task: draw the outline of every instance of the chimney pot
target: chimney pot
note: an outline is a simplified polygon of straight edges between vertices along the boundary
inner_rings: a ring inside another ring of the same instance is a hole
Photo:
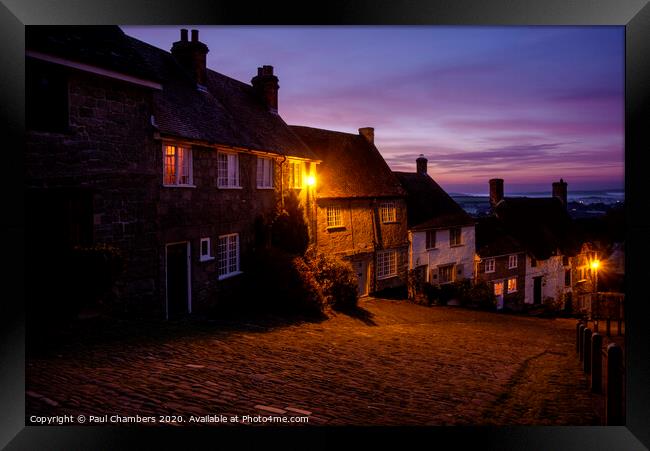
[[[251,79],[251,84],[271,112],[277,113],[278,109],[278,89],[279,91],[278,77],[273,74],[273,66],[265,65],[257,68],[257,75]]]
[[[373,143],[374,145],[374,128],[372,127],[362,127],[364,128],[359,128],[359,135],[365,138],[369,143]]]
[[[427,175],[428,171],[427,166],[428,161],[424,156],[423,154],[419,154],[421,155],[416,159],[416,163],[417,173],[421,175]]]
[[[192,42],[197,42],[199,41],[198,37],[199,31],[195,29],[194,29],[192,30],[191,31],[191,38]]]
[[[565,208],[567,207],[567,183],[561,178],[559,182],[552,182],[552,196],[558,198],[562,203]]]
[[[186,29],[181,29],[181,41],[183,42],[187,42],[188,40],[188,30]]]
[[[490,204],[493,209],[504,197],[504,180],[499,178],[489,179],[489,186]]]
[[[196,83],[200,85],[205,85],[207,76],[206,65],[206,56],[209,50],[205,44],[198,41],[198,30],[192,30],[192,41],[188,42],[187,37],[188,29],[181,29],[181,40],[173,43],[171,53],[181,66],[185,68],[193,77]]]

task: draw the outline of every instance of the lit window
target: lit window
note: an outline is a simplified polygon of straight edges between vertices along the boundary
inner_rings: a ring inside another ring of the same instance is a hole
[[[381,214],[381,219],[383,223],[396,222],[396,207],[395,202],[385,202],[381,204],[380,210]]]
[[[239,165],[238,154],[235,154],[219,152],[218,154],[217,181],[218,188],[240,188],[239,171]]]
[[[490,258],[485,261],[485,273],[491,273],[495,271],[495,260],[494,258]]]
[[[218,275],[220,280],[239,273],[239,255],[240,251],[239,246],[239,234],[230,234],[228,235],[219,236],[218,249]]]
[[[497,281],[499,282],[494,282],[494,292],[495,296],[499,296],[503,295],[504,283],[503,281]]]
[[[450,246],[460,245],[461,243],[461,229],[459,228],[453,228],[451,229],[450,230]]]
[[[455,265],[451,263],[450,265],[440,266],[438,271],[439,275],[439,283],[447,283],[455,281],[455,273],[454,269]]]
[[[509,269],[517,268],[518,264],[518,256],[515,254],[509,256],[508,265]]]
[[[515,277],[511,277],[513,278],[509,278],[507,282],[507,287],[508,293],[516,292],[517,290],[517,278]]]
[[[201,238],[200,243],[200,261],[203,261],[212,260],[211,249],[211,242],[210,238]]]
[[[343,225],[342,222],[341,208],[336,206],[327,207],[327,227],[340,227]]]
[[[165,145],[163,152],[163,185],[180,185],[191,186],[193,182],[192,169],[192,151],[188,148],[172,145]]]
[[[273,158],[257,157],[257,188],[273,188]]]
[[[436,247],[436,231],[434,230],[428,230],[430,231],[426,231],[426,248],[428,249],[432,249]]]
[[[289,188],[300,189],[303,187],[303,167],[304,163],[301,161],[289,161]]]
[[[386,278],[398,275],[397,274],[397,251],[382,251],[377,253],[377,278]]]

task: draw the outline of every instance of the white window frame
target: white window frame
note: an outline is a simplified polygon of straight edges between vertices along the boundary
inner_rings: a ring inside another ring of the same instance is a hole
[[[273,158],[267,157],[257,156],[256,181],[256,185],[258,189],[273,189],[274,166],[274,162]]]
[[[428,249],[436,249],[437,245],[437,241],[436,230],[429,230],[425,231],[425,248]],[[431,240],[429,240],[429,237],[430,233],[433,237],[433,245],[431,248],[429,245]]]
[[[184,146],[168,143],[164,143],[162,148],[163,164],[163,186],[168,187],[194,187],[193,174],[193,155],[191,147]],[[172,165],[174,172],[173,176],[174,180],[169,180],[167,176],[167,170],[170,165]],[[179,155],[187,153],[187,158],[183,157],[181,160],[187,164],[182,168],[179,167]],[[169,155],[167,153],[170,148],[174,148],[173,161],[168,160]],[[187,177],[185,183],[181,183],[183,177]]]
[[[493,258],[489,258],[485,260],[485,273],[494,273],[495,271],[495,259]]]
[[[218,279],[223,280],[242,273],[240,269],[240,241],[238,233],[231,233],[233,234],[220,235],[218,238],[217,265]],[[233,240],[234,240],[235,250],[234,258],[230,253]],[[222,264],[224,257],[226,262]],[[225,272],[221,271],[225,268]],[[225,250],[223,247],[225,244]]]
[[[459,246],[463,244],[462,241],[462,228],[458,227],[454,227],[454,228],[449,229],[449,242],[450,246]],[[458,239],[456,243],[452,242],[452,232],[454,231],[457,230],[458,232]]]
[[[380,208],[380,212],[382,223],[393,223],[397,222],[397,215],[396,210],[397,212],[396,202],[392,201],[386,201],[381,203]]]
[[[236,153],[223,152],[219,151],[217,154],[217,186],[221,189],[241,189],[240,181],[239,160],[239,155]]]
[[[456,279],[456,263],[450,263],[452,264],[439,265],[437,269],[438,269],[438,283],[441,284],[453,283]],[[449,274],[450,276],[448,280],[443,280],[443,271],[450,270]]]
[[[518,287],[517,286],[518,282],[517,281],[517,277],[511,277],[506,280],[506,285],[507,293],[513,293],[518,291]],[[514,289],[511,289],[510,282],[513,281],[514,281]]]
[[[304,184],[304,172],[305,174],[304,162],[300,160],[289,160],[289,187],[293,189],[302,189]]]
[[[509,269],[513,269],[518,267],[518,258],[517,254],[512,254],[510,255],[509,256],[508,263],[508,267]]]
[[[214,260],[215,257],[211,254],[212,249],[211,246],[211,239],[208,237],[204,237],[206,238],[201,238],[199,244],[199,252],[200,260],[201,262]],[[207,247],[208,253],[206,254],[203,253],[203,243],[204,243],[207,242]]]
[[[387,250],[383,251],[378,251],[377,254],[377,276],[376,276],[378,280],[385,279],[397,276],[398,272],[398,259],[399,255],[397,250]]]
[[[343,227],[342,215],[342,211],[340,206],[328,206],[326,210],[327,218],[327,228],[339,228]]]

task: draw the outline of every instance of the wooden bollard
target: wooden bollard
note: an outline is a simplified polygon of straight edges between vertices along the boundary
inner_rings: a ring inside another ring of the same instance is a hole
[[[594,333],[591,338],[592,351],[591,352],[591,391],[595,393],[601,393],[602,389],[602,347],[603,337],[598,333]]]
[[[585,328],[585,324],[580,324],[579,327],[578,343],[579,349],[579,361],[583,361],[584,350],[583,345],[583,332]]]
[[[622,350],[617,344],[611,343],[607,348],[607,379],[606,402],[606,425],[624,425],[624,418],[622,406],[622,392],[623,394],[621,367],[622,363]]]
[[[587,328],[583,330],[583,369],[585,373],[589,374],[591,370],[591,356],[592,348],[591,341],[592,333],[591,329]]]

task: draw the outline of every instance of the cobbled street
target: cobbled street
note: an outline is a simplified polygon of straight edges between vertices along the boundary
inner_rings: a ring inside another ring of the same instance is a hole
[[[575,321],[568,319],[547,319],[491,313],[451,307],[422,307],[410,303],[369,298],[359,302],[367,314],[355,317],[335,313],[326,321],[269,327],[255,323],[221,324],[159,324],[153,332],[143,331],[137,336],[86,341],[27,358],[27,419],[32,415],[182,415],[185,421],[192,415],[309,415],[309,425],[536,425],[600,425],[596,404],[574,351]],[[154,334],[166,327],[176,328],[175,334]]]

